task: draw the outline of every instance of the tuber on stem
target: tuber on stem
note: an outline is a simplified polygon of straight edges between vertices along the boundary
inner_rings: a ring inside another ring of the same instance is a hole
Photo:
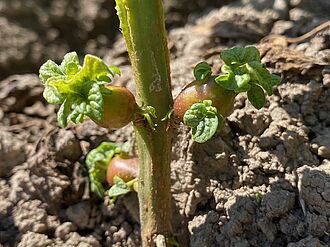
[[[128,182],[138,177],[139,169],[139,161],[137,157],[119,156],[115,156],[110,162],[107,169],[107,181],[110,186],[114,185],[114,177],[117,176],[121,178],[124,182]]]

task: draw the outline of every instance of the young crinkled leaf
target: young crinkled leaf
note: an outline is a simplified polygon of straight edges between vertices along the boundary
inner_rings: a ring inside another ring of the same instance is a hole
[[[195,66],[193,72],[196,80],[204,80],[209,76],[210,76],[212,72],[211,67],[208,63],[204,62],[201,62]]]
[[[59,65],[58,65],[54,62],[50,60],[49,60],[46,62],[40,67],[39,72],[39,77],[42,83],[45,84],[49,78],[54,77],[65,77],[65,76],[61,69]]]
[[[222,66],[222,72],[225,73],[220,75],[216,78],[216,82],[223,87],[228,90],[231,90],[237,93],[241,92],[246,91],[250,88],[249,81],[250,83],[251,78],[249,74],[235,74],[231,67],[230,67],[226,65]]]
[[[262,67],[258,66],[258,64],[254,63],[252,64],[246,64],[246,67],[249,72],[254,83],[258,84],[261,87],[266,91],[268,95],[272,95],[272,79],[271,75],[268,70]]]
[[[249,47],[234,47],[230,49],[225,50],[221,52],[220,57],[225,63],[225,64],[230,66],[235,64],[240,65],[251,62],[258,61],[260,62],[260,54],[257,48],[252,46],[247,46]]]
[[[251,101],[252,105],[258,109],[264,106],[265,102],[265,91],[268,95],[272,95],[272,87],[278,84],[281,80],[279,76],[271,74],[261,62],[260,54],[256,47],[251,46],[249,47],[235,47],[221,52],[220,57],[226,63],[221,67],[222,73],[214,80],[221,86],[229,90],[231,90],[237,93],[242,92],[247,92],[249,101]]]
[[[57,115],[57,119],[59,126],[67,126],[68,122],[68,117],[71,111],[71,106],[70,99],[65,99],[65,100],[60,107],[58,112]]]
[[[203,143],[210,139],[214,135],[218,128],[222,127],[223,121],[223,117],[217,113],[217,109],[212,106],[212,100],[205,100],[202,102],[193,104],[186,112],[183,119],[184,124],[192,128],[192,134],[193,140],[199,143]]]
[[[80,69],[81,67],[79,62],[79,58],[76,52],[70,52],[65,55],[63,60],[61,63],[60,67],[63,74],[68,75],[73,75],[77,73]]]
[[[281,81],[281,77],[277,75],[273,74],[271,74],[271,83],[272,87],[278,85]]]
[[[92,84],[88,86],[89,90],[87,94],[87,97],[83,97],[77,96],[75,98],[71,97],[71,108],[72,108],[71,112],[67,115],[67,119],[72,122],[75,123],[79,123],[83,121],[85,117],[86,116],[87,116],[92,119],[97,121],[101,121],[102,117],[103,105],[103,99],[100,87],[101,86],[95,83],[90,83]]]
[[[120,74],[120,70],[116,67],[112,66],[108,66],[98,57],[91,55],[86,55],[84,59],[83,66],[80,66],[78,56],[74,51],[66,54],[60,65],[50,60],[41,66],[39,72],[39,76],[42,82],[45,86],[44,97],[50,104],[62,104],[58,113],[58,122],[61,127],[66,127],[69,122],[77,123],[82,122],[87,116],[96,122],[100,122],[102,119],[104,109],[103,102],[103,94],[108,94],[112,92],[103,85],[111,81],[111,77],[117,74]]]
[[[64,102],[64,98],[58,91],[55,86],[51,85],[46,85],[43,93],[43,97],[45,98],[48,103],[53,104],[62,104]]]
[[[106,170],[110,161],[115,154],[119,154],[123,152],[122,145],[110,142],[103,142],[99,146],[88,153],[86,160],[86,164],[88,169],[91,186],[91,191],[95,193],[100,197],[103,197],[105,191],[103,185],[104,180],[105,182]]]
[[[111,199],[113,203],[117,198],[118,196],[127,194],[128,193],[132,191],[132,190],[128,184],[122,179],[118,176],[115,176],[114,179],[114,185],[109,189],[107,194]]]
[[[70,75],[74,75],[75,74],[79,71],[80,67],[79,60],[78,56],[76,52],[70,52],[65,55],[61,65],[57,65],[56,63],[50,60],[49,60],[40,67],[39,73],[39,77],[43,84],[47,84],[48,79],[52,78],[53,82],[55,80],[63,80],[67,79]]]
[[[194,140],[201,143],[206,141],[211,138],[219,127],[223,122],[223,118],[229,116],[233,110],[235,96],[241,92],[247,92],[248,99],[255,108],[260,109],[265,105],[266,101],[265,91],[268,95],[272,95],[272,88],[280,82],[280,77],[275,75],[271,74],[261,62],[260,53],[256,47],[251,46],[249,47],[235,47],[221,52],[220,57],[225,63],[221,68],[221,74],[216,77],[211,75],[211,68],[206,62],[202,62],[197,65],[194,70],[194,75],[196,80],[188,84],[176,98],[173,105],[174,115],[177,119],[184,122],[184,124],[192,128],[192,135]]]
[[[264,92],[262,88],[256,84],[252,84],[251,87],[251,88],[247,93],[248,98],[252,105],[257,109],[261,109],[265,104],[266,100]]]
[[[83,66],[80,71],[76,75],[73,81],[77,84],[79,84],[83,81],[91,81],[98,82],[102,83],[111,81],[110,77],[107,76],[110,74],[112,76],[113,72],[103,61],[99,58],[95,56],[91,55],[87,54],[89,55],[86,55],[84,61]],[[108,77],[108,78],[107,81],[103,81],[105,77]]]

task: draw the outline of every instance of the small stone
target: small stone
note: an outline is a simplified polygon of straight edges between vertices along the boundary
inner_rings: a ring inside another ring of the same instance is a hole
[[[263,197],[263,204],[265,204],[266,208],[266,214],[268,218],[278,217],[287,213],[288,212],[293,208],[295,200],[295,194],[288,191],[282,190],[278,190],[280,191],[273,191],[267,194]]]
[[[64,222],[64,223],[57,227],[57,229],[55,231],[55,235],[58,239],[59,238],[63,240],[66,240],[70,232],[73,232],[77,230],[77,227],[71,222]]]
[[[323,77],[323,85],[328,88],[330,88],[330,74],[325,74]]]
[[[89,221],[91,210],[91,206],[89,202],[81,202],[76,204],[75,204],[67,208],[66,213],[70,221],[71,221],[76,224],[79,228],[83,228],[90,227],[89,225]]]
[[[322,146],[318,148],[318,155],[320,155],[322,157],[326,158],[330,158],[330,148],[325,146]]]
[[[82,152],[79,141],[71,131],[63,129],[62,129],[58,132],[56,142],[56,155],[62,159],[68,159],[72,161],[76,161],[81,156]]]

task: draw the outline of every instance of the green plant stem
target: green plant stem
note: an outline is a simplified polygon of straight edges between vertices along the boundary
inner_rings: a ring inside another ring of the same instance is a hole
[[[120,26],[126,42],[134,74],[137,90],[138,99],[140,104],[149,105],[154,107],[156,111],[157,117],[154,121],[157,126],[153,131],[146,122],[136,122],[134,125],[140,163],[139,190],[139,198],[142,242],[143,246],[156,246],[156,238],[161,239],[167,239],[172,236],[171,219],[170,169],[171,147],[171,139],[172,135],[171,128],[168,128],[168,120],[160,121],[167,114],[173,103],[171,92],[170,79],[169,59],[167,45],[162,0],[116,0],[117,4],[117,11],[120,21]],[[167,242],[165,246],[171,246]]]

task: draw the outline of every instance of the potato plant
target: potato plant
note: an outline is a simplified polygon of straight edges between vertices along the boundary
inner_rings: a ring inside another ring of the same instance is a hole
[[[220,56],[224,63],[220,74],[213,75],[209,64],[201,61],[194,69],[195,80],[187,84],[173,102],[171,91],[169,61],[162,4],[161,0],[117,0],[117,13],[119,17],[121,30],[125,39],[134,74],[137,91],[136,99],[127,88],[111,85],[112,81],[121,74],[119,68],[105,64],[100,58],[92,55],[86,55],[81,66],[77,53],[73,52],[67,53],[60,65],[50,60],[40,67],[40,78],[45,87],[43,96],[51,104],[59,104],[58,122],[61,127],[66,127],[70,122],[76,124],[88,118],[100,126],[110,129],[123,127],[132,121],[134,127],[139,158],[128,156],[126,145],[106,142],[90,152],[86,159],[92,191],[102,198],[106,194],[115,200],[118,196],[133,190],[138,191],[140,208],[141,234],[143,246],[173,246],[173,236],[171,222],[170,168],[172,131],[178,121],[192,128],[192,139],[199,143],[207,142],[221,127],[226,118],[233,111],[235,96],[245,91],[249,100],[254,107],[259,109],[265,105],[267,95],[272,95],[272,87],[281,81],[279,77],[270,73],[261,61],[259,51],[254,47],[235,47],[221,52]],[[107,179],[108,186],[103,185]]]

